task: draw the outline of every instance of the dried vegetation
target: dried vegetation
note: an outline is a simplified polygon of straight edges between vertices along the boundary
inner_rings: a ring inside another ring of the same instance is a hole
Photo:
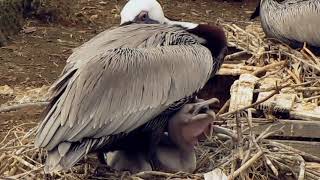
[[[264,34],[259,25],[255,23],[243,29],[234,24],[219,22],[225,29],[228,36],[229,46],[238,50],[226,57],[226,63],[219,72],[220,75],[239,75],[240,79],[234,83],[231,89],[231,97],[221,109],[213,123],[212,133],[208,135],[206,140],[200,143],[196,150],[198,155],[197,168],[193,175],[180,172],[175,174],[162,172],[143,172],[136,174],[130,174],[126,172],[106,172],[104,177],[95,177],[94,169],[96,168],[95,157],[89,156],[69,171],[49,176],[62,179],[86,179],[90,178],[105,179],[158,179],[200,179],[218,177],[216,171],[211,171],[218,168],[222,170],[226,179],[320,179],[320,158],[269,139],[267,138],[283,132],[282,128],[273,129],[273,123],[284,114],[287,119],[304,119],[316,121],[320,119],[320,58],[316,56],[305,47],[300,51],[294,50],[279,42],[273,42],[264,38]],[[9,130],[4,138],[0,140],[0,176],[12,179],[22,178],[39,179],[46,177],[43,173],[43,165],[46,155],[45,151],[34,148],[33,141],[37,123],[17,125]],[[32,105],[45,105],[45,94],[42,99],[24,98],[13,100],[9,105],[0,107],[0,112],[5,112]],[[270,126],[257,134],[254,128],[262,124],[270,124]],[[43,91],[34,91],[25,97],[32,95]]]

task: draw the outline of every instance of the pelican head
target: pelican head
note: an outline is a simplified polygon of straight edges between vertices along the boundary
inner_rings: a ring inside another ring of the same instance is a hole
[[[165,17],[163,10],[161,6],[157,1],[158,0],[129,0],[125,6],[123,8],[120,15],[121,15],[121,21],[120,25],[130,22],[148,24],[161,24],[178,25],[182,26],[188,29],[192,29],[198,26],[198,24],[191,23],[187,22],[172,21]]]
[[[162,24],[166,23],[166,19],[164,15],[163,10],[160,4],[155,0],[129,0],[125,6],[123,8],[121,12],[121,23],[119,24],[123,24],[127,22],[143,23],[147,23],[149,24],[154,23],[158,23]]]

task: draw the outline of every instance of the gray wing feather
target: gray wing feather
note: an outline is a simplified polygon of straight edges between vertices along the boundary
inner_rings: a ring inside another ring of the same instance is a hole
[[[176,45],[171,46],[152,48],[142,48],[138,49],[124,48],[109,50],[92,58],[85,64],[79,67],[69,80],[64,80],[67,84],[64,92],[53,106],[41,124],[37,136],[35,144],[40,147],[44,147],[51,150],[57,146],[60,142],[75,142],[80,141],[84,138],[99,138],[123,132],[129,132],[142,125],[162,112],[172,103],[193,93],[204,86],[211,74],[213,61],[210,51],[202,45]]]
[[[85,139],[82,143],[74,144],[67,142],[62,143],[60,144],[52,150],[48,151],[48,155],[46,161],[46,163],[44,169],[45,173],[47,173],[59,171],[65,169],[69,169],[72,167],[85,155],[89,153],[91,148],[98,147],[108,142],[110,138],[101,138],[99,139]]]
[[[288,40],[295,40],[301,42],[307,42],[315,46],[320,46],[320,33],[319,29],[320,25],[320,1],[316,0],[288,0],[280,3],[273,0],[271,1],[264,1],[261,5],[261,17],[262,25],[266,31],[267,35],[277,38],[284,41],[284,42],[288,43]]]
[[[96,55],[104,52],[110,49],[127,47],[128,48],[134,48],[155,47],[160,45],[158,43],[163,41],[163,39],[167,39],[163,45],[164,46],[173,41],[176,36],[171,35],[178,32],[183,34],[183,28],[159,24],[131,24],[133,25],[118,27],[113,29],[109,29],[100,33],[79,47],[74,49],[72,55],[67,59],[67,63],[62,73],[64,74],[74,67],[78,67],[86,63],[90,59]]]

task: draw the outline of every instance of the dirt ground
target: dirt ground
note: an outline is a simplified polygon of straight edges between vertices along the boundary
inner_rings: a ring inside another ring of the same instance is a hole
[[[46,23],[33,19],[28,19],[25,24],[24,31],[15,36],[11,37],[11,42],[5,47],[0,48],[0,86],[8,85],[12,88],[34,88],[52,84],[59,75],[63,68],[66,60],[71,53],[72,49],[80,45],[100,32],[113,26],[117,26],[120,21],[119,13],[121,8],[125,3],[125,0],[111,0],[107,1],[97,0],[80,0],[73,7],[77,18],[82,19],[74,23],[64,22]],[[216,22],[217,18],[221,18],[225,21],[232,22],[241,26],[248,24],[248,20],[251,11],[255,10],[256,1],[252,1],[236,2],[232,0],[227,1],[217,0],[160,0],[166,15],[171,18],[185,21],[189,21],[201,23],[212,23]],[[39,121],[42,108],[29,108],[13,112],[5,113],[0,114],[0,140],[3,136],[3,133],[8,131],[12,126],[30,122],[30,126]],[[0,105],[15,98],[11,96],[0,96]]]

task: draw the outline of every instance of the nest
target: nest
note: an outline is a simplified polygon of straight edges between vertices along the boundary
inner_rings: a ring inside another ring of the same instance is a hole
[[[260,92],[270,92],[265,97],[255,102],[227,111],[231,101],[227,101],[217,114],[217,119],[213,122],[215,125],[211,134],[196,147],[197,157],[197,168],[193,174],[181,172],[173,173],[151,171],[132,174],[125,172],[108,171],[102,176],[96,177],[95,169],[97,168],[95,157],[89,155],[69,171],[48,175],[44,175],[43,166],[46,156],[46,152],[40,149],[35,148],[33,144],[37,124],[22,124],[9,130],[3,140],[0,141],[0,177],[11,179],[16,179],[20,178],[33,179],[55,178],[62,179],[151,179],[212,179],[217,178],[216,169],[222,170],[221,177],[229,179],[307,179],[320,179],[320,158],[285,145],[266,139],[282,131],[282,129],[272,130],[272,124],[263,132],[258,135],[253,134],[252,128],[259,123],[270,121],[265,116],[257,123],[253,113],[257,108],[275,95],[285,90],[292,90],[297,96],[297,102],[305,103],[309,102],[319,106],[319,100],[320,76],[320,59],[304,46],[300,52],[281,43],[268,40],[263,37],[264,35],[259,25],[251,24],[245,30],[231,23],[220,22],[227,32],[229,46],[239,50],[225,58],[227,62],[233,61],[233,63],[224,64],[219,72],[220,75],[235,75],[248,74],[255,75],[260,82],[270,77],[278,77],[279,81],[273,86],[256,90]],[[12,110],[9,106],[0,108],[0,112],[6,112]],[[26,104],[14,105],[13,111],[26,106]],[[37,104],[33,101],[30,105]]]

